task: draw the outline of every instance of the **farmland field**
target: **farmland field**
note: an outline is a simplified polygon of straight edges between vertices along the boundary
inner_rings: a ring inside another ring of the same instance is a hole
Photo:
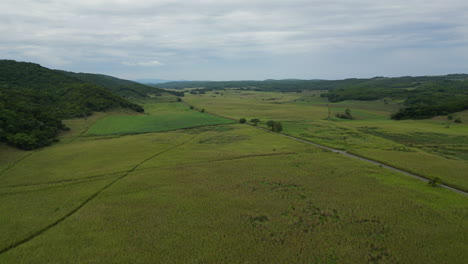
[[[228,119],[222,118],[215,116],[201,113],[194,111],[189,111],[187,106],[180,104],[173,108],[171,113],[162,112],[158,112],[159,108],[163,110],[167,108],[167,105],[161,104],[152,104],[157,106],[156,109],[151,108],[153,115],[138,115],[116,116],[108,116],[97,121],[86,133],[86,135],[106,135],[143,133],[167,131],[171,130],[198,126],[218,124],[226,124],[234,122]]]
[[[454,114],[465,120],[465,123],[455,123],[444,117],[440,117],[424,120],[412,120],[396,121],[390,119],[390,114],[398,109],[400,102],[368,101],[345,101],[338,103],[329,103],[318,95],[322,92],[284,93],[227,90],[215,94],[211,92],[200,95],[189,95],[184,100],[190,104],[204,108],[208,111],[231,118],[238,119],[243,117],[247,119],[257,118],[261,120],[260,125],[265,127],[266,121],[271,120],[281,121],[283,125],[283,133],[353,153],[388,164],[430,179],[437,177],[447,184],[468,191],[468,138],[467,111]],[[336,119],[335,114],[344,112],[348,107],[355,120]]]
[[[25,152],[2,146],[0,153],[2,168],[0,175],[0,263],[415,263],[463,263],[467,259],[468,201],[466,196],[445,189],[431,187],[421,181],[383,168],[334,153],[247,125],[225,123],[188,129],[131,135],[117,135],[115,126],[101,136],[87,136],[98,124],[114,115],[97,115],[85,121],[74,120],[72,130],[63,136],[61,142],[37,151]],[[408,122],[391,129],[389,123],[380,112],[392,107],[376,103],[381,109],[367,111],[379,117],[370,129],[368,120],[340,121],[321,120],[328,109],[318,103],[314,105],[296,101],[302,95],[273,93],[242,95],[233,92],[220,102],[210,95],[189,97],[186,101],[208,111],[235,118],[241,117],[279,120],[284,122],[285,132],[307,138],[319,136],[322,143],[357,151],[388,151],[395,154],[394,146],[405,147],[405,140],[414,140],[409,132],[423,132],[437,127],[437,121],[420,121],[422,125],[412,131]],[[149,115],[118,115],[117,122],[128,124],[130,118],[136,118],[142,127],[152,118],[163,116],[191,116],[180,123],[193,124],[194,117],[211,115],[194,111],[180,103],[148,103],[145,107]],[[432,134],[419,138],[413,147],[416,152],[435,156],[435,162],[445,158],[421,148],[437,138],[439,144],[464,146],[465,126],[448,128],[446,140]],[[452,165],[453,173],[467,165],[460,152],[455,152]],[[462,172],[452,177],[463,185],[467,179]],[[395,133],[410,136],[401,138],[379,133]],[[166,128],[177,128],[168,117]],[[443,133],[443,127],[432,132]],[[408,156],[406,160],[421,158]]]

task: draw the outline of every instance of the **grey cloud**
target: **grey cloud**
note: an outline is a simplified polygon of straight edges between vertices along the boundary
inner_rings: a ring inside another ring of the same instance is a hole
[[[356,57],[390,59],[384,54],[405,54],[421,46],[421,53],[411,53],[437,60],[441,58],[430,54],[437,52],[455,58],[455,54],[446,52],[448,47],[467,52],[468,2],[455,0],[441,1],[430,0],[426,1],[413,0],[375,1],[366,0],[348,1],[342,0],[326,1],[310,0],[306,1],[246,0],[231,1],[117,0],[70,1],[48,0],[37,1],[29,0],[7,0],[0,3],[0,57],[36,61],[47,66],[81,70],[94,69],[96,65],[110,74],[115,73],[138,77],[166,77],[162,76],[140,76],[139,67],[148,75],[148,68],[154,68],[154,74],[175,74],[165,70],[179,71],[175,79],[187,79],[184,75],[192,75],[189,66],[199,65],[195,72],[200,75],[198,79],[209,79],[213,69],[229,64],[231,79],[242,78],[243,70],[233,71],[232,64],[241,67],[240,61],[252,64],[251,72],[255,72],[254,67],[270,67],[272,74],[277,74],[276,66],[291,76],[303,71],[302,79],[308,77],[302,69],[293,68],[308,66],[311,73],[329,70],[326,74],[341,77],[348,67],[361,69],[361,75],[371,74],[373,67],[351,63]],[[284,69],[271,61],[288,63],[291,67]],[[329,67],[318,66],[316,60],[324,61]],[[398,71],[387,68],[388,76]],[[258,71],[259,75],[267,75],[264,69]],[[343,63],[342,58],[349,58],[350,62]],[[114,72],[116,64],[120,64],[118,72]],[[422,66],[413,62],[414,68]],[[356,54],[350,57],[343,54]],[[334,60],[337,66],[331,66]]]

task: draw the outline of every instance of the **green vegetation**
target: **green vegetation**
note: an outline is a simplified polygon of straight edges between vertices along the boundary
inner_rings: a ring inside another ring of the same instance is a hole
[[[28,237],[27,242],[0,254],[0,263],[84,263],[88,262],[157,263],[202,261],[210,263],[232,262],[277,263],[349,262],[353,263],[382,261],[407,263],[415,259],[425,263],[462,263],[466,258],[466,214],[468,209],[465,197],[442,188],[431,188],[417,180],[362,162],[329,152],[271,133],[248,126],[232,124],[167,132],[115,137],[81,137],[72,142],[62,142],[27,156],[2,173],[0,180],[2,203],[0,207],[0,250]],[[165,104],[166,112],[173,106],[177,114],[177,104]],[[451,246],[441,249],[440,244]],[[34,235],[45,228],[44,232]]]
[[[401,85],[395,86],[390,86],[385,82],[377,85],[361,84],[335,90],[323,95],[327,97],[331,102],[337,102],[347,100],[375,100],[388,98],[404,100],[403,107],[397,112],[392,114],[392,118],[397,120],[406,119],[421,119],[428,118],[439,115],[444,115],[468,109],[468,80],[445,80],[441,81],[422,82],[415,83],[410,87],[405,87]]]
[[[266,122],[266,125],[272,130],[270,131],[277,132],[281,132],[283,129],[281,122],[270,120]]]
[[[56,71],[51,70],[32,63],[26,63],[7,60],[0,60],[0,142],[6,142],[17,147],[28,150],[50,145],[54,141],[58,131],[66,128],[61,120],[65,118],[89,116],[93,111],[103,111],[114,108],[128,108],[143,113],[143,108],[116,95],[101,87],[92,84],[84,83],[79,80],[64,75]]]
[[[433,187],[437,187],[438,186],[442,183],[440,178],[436,177],[432,179],[427,183]]]
[[[166,93],[172,94],[176,96],[184,96],[184,93],[173,91],[169,91],[161,89],[156,87],[150,86],[127,80],[125,80],[106,75],[99,74],[83,73],[78,73],[62,71],[57,71],[63,74],[80,80],[86,83],[94,84],[105,88],[121,96],[131,98],[136,98],[147,97],[151,95],[158,95],[160,96]]]
[[[395,78],[376,77],[369,79],[319,80],[281,80],[247,81],[211,82],[197,81],[173,82],[158,84],[163,88],[179,89],[188,88],[195,88],[190,90],[190,94],[204,94],[208,91],[215,91],[229,89],[237,89],[243,91],[261,91],[292,92],[301,93],[305,91],[329,91],[329,93],[322,93],[321,97],[326,97],[331,102],[338,102],[348,100],[362,100],[366,101],[383,100],[388,104],[388,100],[404,100],[403,107],[397,112],[392,114],[392,118],[397,120],[406,119],[422,119],[440,115],[444,115],[468,109],[468,75],[460,74],[453,74],[444,76],[399,77]]]
[[[70,130],[59,133],[60,142],[42,150],[24,151],[2,144],[0,150],[0,263],[413,263],[464,263],[468,257],[467,246],[468,207],[467,197],[444,188],[433,188],[443,183],[468,191],[468,125],[454,120],[468,120],[468,111],[422,120],[390,120],[390,114],[398,111],[400,101],[392,99],[365,101],[348,100],[332,103],[322,96],[323,90],[288,93],[229,89],[222,92],[208,91],[187,95],[180,104],[175,95],[141,97],[133,100],[145,108],[145,114],[121,108],[63,121]],[[373,159],[427,177],[429,184],[382,167],[325,150],[265,130],[267,128]],[[346,113],[346,109],[352,109],[352,119],[336,118],[337,113]],[[242,120],[260,127],[239,124],[236,120]]]
[[[404,103],[404,107],[399,111],[391,116],[394,119],[419,119],[428,118],[439,115],[444,115],[468,109],[468,82],[453,81],[451,82],[447,82],[441,83],[435,83],[413,90],[409,91],[407,98]]]
[[[254,118],[249,121],[255,126],[259,125],[257,124],[262,120],[255,118]]]
[[[436,82],[448,80],[461,81],[467,81],[468,75],[464,74],[451,74],[444,76],[424,76],[414,77],[408,76],[392,78],[378,77],[367,79],[361,79],[353,78],[341,80],[307,80],[289,79],[281,80],[247,81],[181,81],[169,82],[157,84],[158,87],[169,89],[180,89],[195,88],[190,90],[195,93],[200,92],[204,93],[205,91],[231,89],[283,92],[298,92],[320,90],[337,90],[355,87],[372,87],[377,89],[376,94],[368,90],[371,94],[361,93],[359,98],[353,98],[360,100],[373,100],[381,98],[382,89],[386,89],[388,95],[392,95],[392,91],[397,91],[391,88],[404,89],[413,88],[415,86],[429,82]]]
[[[336,113],[335,116],[339,118],[346,119],[353,119],[352,114],[351,116],[351,111],[348,107],[345,111],[345,113]]]
[[[192,105],[209,108],[211,112],[234,119],[244,117],[248,119],[255,118],[262,120],[280,120],[283,126],[283,133],[287,134],[346,151],[385,163],[430,179],[438,176],[444,183],[468,191],[468,182],[465,171],[468,171],[468,126],[463,123],[455,123],[444,117],[422,120],[410,120],[394,121],[389,118],[392,112],[396,112],[399,103],[392,100],[360,101],[343,101],[335,103],[328,102],[326,98],[319,96],[324,92],[285,93],[231,90],[226,90],[223,96],[212,97],[212,92],[208,92],[204,95],[191,95],[186,97],[185,101]],[[335,114],[345,112],[347,108],[352,109],[353,120],[336,118]],[[468,111],[453,113],[454,118],[468,118]],[[265,122],[258,122],[259,126],[268,127]],[[327,121],[329,109],[331,118]]]
[[[183,111],[186,109],[183,109],[170,114],[148,115],[120,116],[109,116],[99,120],[87,131],[86,135],[107,135],[130,134],[167,131],[177,129],[208,125],[233,123],[233,121],[228,119],[223,118],[194,111]]]

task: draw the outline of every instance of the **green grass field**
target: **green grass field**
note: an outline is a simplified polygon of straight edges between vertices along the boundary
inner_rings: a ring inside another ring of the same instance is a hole
[[[233,123],[233,121],[231,120],[191,110],[186,106],[180,103],[173,103],[174,107],[171,107],[171,104],[165,104],[160,103],[156,104],[147,104],[150,115],[137,115],[115,116],[107,116],[97,121],[85,134],[97,136],[142,133],[168,131],[177,129],[208,125]],[[170,112],[167,111],[169,107]]]
[[[0,263],[416,263],[463,263],[467,260],[468,204],[467,197],[445,189],[431,187],[416,179],[364,162],[320,149],[279,135],[241,124],[225,124],[154,133],[106,136],[84,136],[82,132],[112,115],[98,115],[82,122],[74,119],[72,131],[62,137],[61,142],[40,150],[27,152],[0,146],[0,158],[3,170],[0,175]],[[346,129],[342,133],[366,133],[346,124],[365,121],[335,122],[326,121],[304,122],[298,117],[285,123],[285,128],[296,126],[295,131],[322,130],[323,141],[338,144],[339,140],[325,138],[333,123]],[[190,110],[180,103],[151,105],[148,101],[149,113],[182,115]],[[368,135],[366,149],[376,142],[381,149],[394,146],[395,141],[375,135]],[[292,95],[285,95],[285,103],[294,100]],[[231,106],[227,105],[227,113],[237,111]],[[391,130],[403,132],[408,126]],[[345,147],[356,142],[351,141],[341,144]],[[298,107],[294,101],[286,107]],[[259,114],[259,110],[252,106],[252,112]],[[457,137],[460,133],[455,131],[450,135]],[[304,107],[310,110],[321,106]],[[262,109],[268,105],[258,104]],[[148,117],[143,115],[126,117]],[[264,116],[272,115],[267,111]]]
[[[208,125],[233,123],[232,120],[222,118],[211,115],[194,112],[190,113],[180,114],[171,114],[156,116],[112,116],[101,119],[87,131],[86,135],[104,135],[125,134],[142,133],[168,131],[171,130],[185,128]]]
[[[395,121],[390,119],[390,114],[397,110],[400,102],[369,101],[345,101],[338,103],[329,103],[318,95],[323,92],[291,93],[257,92],[232,90],[222,91],[223,95],[209,93],[202,95],[188,95],[184,100],[188,103],[220,115],[236,119],[244,117],[248,120],[255,117],[263,121],[259,124],[264,126],[266,120],[274,120],[283,122],[283,133],[298,137],[328,146],[341,149],[403,169],[428,178],[440,178],[447,184],[468,191],[468,155],[468,125],[464,123],[458,124],[441,117],[425,120],[415,120]],[[347,120],[336,118],[335,114],[344,112],[348,107],[356,120]],[[466,111],[454,115],[468,120]],[[328,113],[330,109],[330,120],[328,120]]]

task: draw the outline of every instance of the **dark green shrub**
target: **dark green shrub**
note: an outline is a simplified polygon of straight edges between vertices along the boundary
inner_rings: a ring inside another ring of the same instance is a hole
[[[436,177],[434,178],[430,180],[429,180],[428,184],[433,187],[436,187],[442,183],[442,180],[438,177]]]

